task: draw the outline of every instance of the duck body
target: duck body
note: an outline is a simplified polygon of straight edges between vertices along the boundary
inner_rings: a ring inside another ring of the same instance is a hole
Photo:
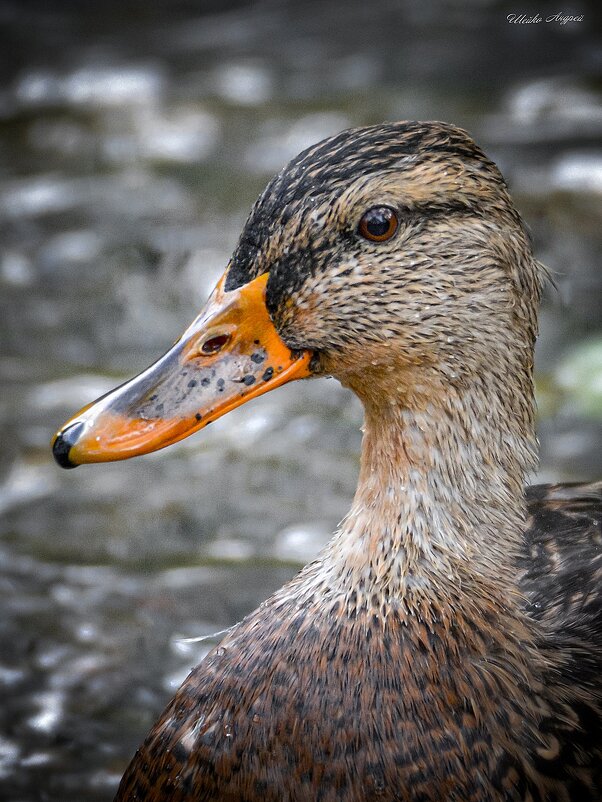
[[[530,239],[499,171],[464,131],[444,123],[399,122],[346,131],[303,152],[272,180],[253,208],[229,266],[206,307],[169,352],[144,373],[83,410],[56,435],[53,452],[63,467],[135,456],[173,443],[244,401],[294,378],[331,374],[357,394],[365,409],[359,482],[351,510],[318,558],[231,631],[188,677],[135,756],[122,780],[115,802],[272,802],[369,802],[600,802],[602,798],[602,485],[538,487],[525,492],[525,479],[535,466],[533,352],[544,271],[533,255]]]
[[[382,597],[341,599],[319,579],[329,573],[318,560],[231,631],[222,643],[190,674],[137,753],[122,781],[117,800],[192,802],[198,800],[271,801],[412,802],[447,799],[465,802],[497,802],[515,800],[599,800],[602,786],[602,735],[600,707],[592,692],[602,672],[601,637],[592,638],[592,622],[600,615],[593,583],[601,564],[602,488],[592,485],[573,488],[539,486],[529,490],[530,523],[517,566],[525,599],[525,620],[496,621],[499,610],[474,610],[472,615],[430,609],[419,618],[391,602],[384,610]],[[529,637],[525,623],[536,620],[545,627],[532,627],[533,649],[545,657],[538,676],[524,663],[524,639]],[[588,567],[577,585],[564,559],[578,553]],[[556,519],[552,533],[545,528],[551,517]]]

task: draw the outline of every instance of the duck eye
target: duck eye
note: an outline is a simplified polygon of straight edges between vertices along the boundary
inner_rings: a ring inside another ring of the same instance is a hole
[[[383,206],[370,208],[363,216],[360,221],[358,229],[359,234],[366,239],[373,241],[380,242],[388,240],[396,233],[398,225],[398,218],[395,212],[391,208]]]

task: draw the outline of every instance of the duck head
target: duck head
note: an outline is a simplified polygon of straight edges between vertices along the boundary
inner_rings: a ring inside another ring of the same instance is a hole
[[[204,309],[169,352],[143,373],[82,410],[54,436],[53,451],[60,465],[71,468],[82,463],[123,459],[162,448],[183,438],[237,406],[288,381],[315,375],[333,375],[359,395],[366,405],[413,404],[498,371],[501,383],[511,370],[527,398],[532,392],[530,375],[540,277],[527,234],[497,168],[461,129],[442,123],[402,122],[349,130],[321,142],[300,154],[270,182],[251,212],[229,266]]]

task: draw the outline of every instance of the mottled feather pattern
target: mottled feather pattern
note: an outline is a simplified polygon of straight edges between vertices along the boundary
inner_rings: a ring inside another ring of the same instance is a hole
[[[351,510],[318,558],[235,628],[188,677],[130,764],[116,802],[280,801],[293,802],[601,802],[602,722],[601,485],[541,486],[524,491],[526,475],[535,468],[533,351],[544,270],[534,257],[530,239],[497,168],[462,130],[443,123],[388,123],[344,132],[301,153],[270,183],[253,208],[229,268],[225,289],[232,289],[268,271],[266,305],[281,337],[290,348],[312,350],[314,373],[334,376],[358,395],[366,411],[359,482]],[[372,243],[358,235],[358,222],[368,208],[384,205],[394,210],[400,224],[386,242]]]
[[[329,598],[327,587],[311,599],[301,594],[308,577],[319,573],[317,562],[229,633],[221,644],[192,672],[137,755],[123,781],[119,799],[226,800],[389,800],[410,801],[440,799],[485,802],[489,800],[598,800],[602,751],[600,706],[571,690],[575,677],[559,677],[555,668],[528,689],[523,684],[524,665],[512,666],[514,645],[499,634],[500,622],[483,616],[480,628],[460,617],[409,623],[392,607],[383,621],[381,609],[361,608],[349,617],[343,605]],[[553,585],[570,566],[571,558],[590,553],[600,561],[601,486],[542,486],[528,490],[530,519],[519,564],[527,570],[523,585],[538,618],[545,607],[535,600],[546,595],[536,578],[543,573]],[[552,542],[564,552],[565,563],[545,562],[533,546]],[[563,539],[561,530],[549,531],[549,514],[567,516]],[[591,523],[586,535],[572,516],[576,510]],[[555,622],[556,637],[573,636],[563,620]],[[488,666],[498,660],[507,663],[503,674]],[[581,608],[582,626],[587,630],[592,624]],[[590,611],[600,616],[600,585],[597,604]]]
[[[530,517],[525,539],[523,589],[528,595],[530,615],[545,626],[551,637],[553,632],[560,642],[581,643],[584,656],[574,661],[574,672],[585,677],[591,672],[591,680],[599,682],[602,675],[602,483],[542,486],[530,488],[528,496]]]

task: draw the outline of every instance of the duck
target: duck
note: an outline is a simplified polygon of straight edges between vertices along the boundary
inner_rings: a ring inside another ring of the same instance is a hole
[[[345,130],[303,151],[272,179],[253,207],[228,266],[205,307],[170,350],[146,371],[77,413],[53,437],[53,454],[62,467],[130,458],[173,444],[251,399],[292,380],[331,375],[360,398],[365,413],[358,485],[349,514],[317,557],[227,634],[183,683],[134,756],[121,781],[115,802],[436,802],[600,802],[602,795],[602,483],[525,486],[537,463],[533,366],[538,304],[547,272],[534,256],[531,239],[500,172],[466,131],[444,122],[403,121]]]

